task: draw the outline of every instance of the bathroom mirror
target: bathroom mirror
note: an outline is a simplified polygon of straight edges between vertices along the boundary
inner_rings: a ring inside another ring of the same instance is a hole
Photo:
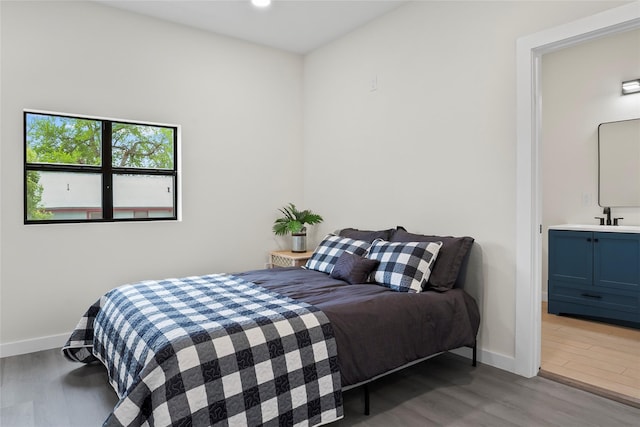
[[[598,127],[599,181],[599,205],[613,207],[640,207],[640,118],[615,122],[601,123]]]

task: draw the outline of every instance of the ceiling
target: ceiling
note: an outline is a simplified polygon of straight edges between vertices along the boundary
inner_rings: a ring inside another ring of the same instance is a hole
[[[227,36],[299,54],[305,54],[331,41],[340,37],[403,4],[403,0],[275,0],[268,8],[259,9],[251,5],[249,0],[96,0],[99,3]]]

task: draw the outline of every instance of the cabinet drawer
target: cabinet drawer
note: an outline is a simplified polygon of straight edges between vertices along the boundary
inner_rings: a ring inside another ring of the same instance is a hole
[[[599,289],[571,286],[571,284],[566,284],[550,281],[550,289],[553,289],[549,297],[555,300],[602,308],[604,309],[637,313],[640,307],[638,295],[633,293],[603,291]]]

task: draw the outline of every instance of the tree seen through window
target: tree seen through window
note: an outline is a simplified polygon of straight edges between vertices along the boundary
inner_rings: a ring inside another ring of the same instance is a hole
[[[147,218],[176,218],[176,159],[177,127],[135,123],[30,112],[25,112],[25,222],[103,220]],[[128,200],[124,205],[117,201],[114,205],[114,192],[118,200]],[[113,180],[116,176],[132,178]]]

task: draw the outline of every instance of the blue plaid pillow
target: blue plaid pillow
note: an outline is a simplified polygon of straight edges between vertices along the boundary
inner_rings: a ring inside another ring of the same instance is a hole
[[[396,291],[414,293],[421,292],[430,275],[432,266],[443,242],[391,242],[376,240],[372,244],[366,257],[379,261],[379,265],[373,272],[374,281]]]
[[[327,235],[323,241],[317,247],[311,257],[305,264],[305,268],[330,274],[341,255],[346,251],[350,252],[356,255],[364,255],[372,243],[333,235]]]

